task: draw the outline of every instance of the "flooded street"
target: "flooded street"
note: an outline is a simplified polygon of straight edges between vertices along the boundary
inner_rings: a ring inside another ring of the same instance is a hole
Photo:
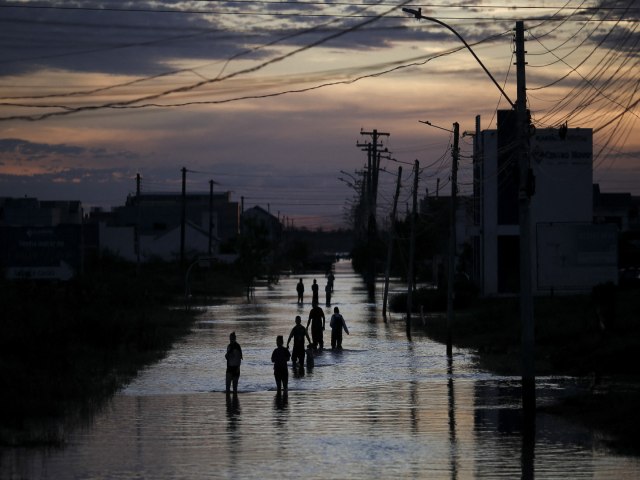
[[[325,347],[330,345],[329,317],[334,305],[341,309],[351,334],[344,336],[342,352],[324,351],[315,358],[315,367],[301,374],[290,371],[288,397],[277,397],[270,358],[278,334],[287,338],[297,315],[301,315],[305,326],[310,308],[312,279],[317,278],[322,293],[326,280],[323,276],[304,275],[305,303],[301,308],[296,303],[295,285],[300,277],[283,278],[272,289],[257,289],[253,304],[237,298],[205,309],[192,333],[177,344],[165,359],[141,372],[136,379],[111,400],[88,427],[72,432],[65,447],[49,449],[3,449],[0,470],[1,479],[81,479],[312,478],[335,479],[404,478],[451,479],[492,478],[587,479],[639,478],[640,459],[610,453],[598,435],[585,428],[546,414],[537,415],[535,445],[524,445],[520,431],[520,394],[518,377],[500,377],[479,369],[472,353],[458,349],[449,363],[444,346],[428,339],[418,330],[408,342],[402,317],[393,314],[387,323],[382,321],[381,304],[368,303],[365,286],[346,261],[336,265],[335,291],[326,315]],[[244,355],[237,397],[224,395],[225,350],[230,332],[235,331]],[[538,378],[538,404],[542,404],[578,386],[573,378]]]

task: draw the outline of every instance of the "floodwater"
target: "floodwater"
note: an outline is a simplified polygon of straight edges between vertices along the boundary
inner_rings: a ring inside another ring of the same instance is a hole
[[[429,340],[415,327],[411,342],[406,337],[404,320],[398,314],[383,322],[380,303],[368,303],[365,287],[346,261],[336,264],[336,278],[331,310],[338,305],[352,334],[344,335],[343,352],[324,351],[315,358],[315,367],[302,373],[290,371],[288,396],[277,397],[270,358],[277,334],[287,337],[298,313],[306,326],[313,278],[317,277],[323,302],[324,276],[304,275],[305,306],[296,306],[295,278],[282,278],[274,288],[257,288],[252,304],[241,298],[206,307],[192,333],[176,345],[165,359],[143,371],[84,427],[69,433],[65,446],[58,448],[5,449],[0,456],[0,479],[151,479],[248,478],[363,479],[377,478],[466,479],[474,478],[611,479],[640,477],[640,459],[610,452],[600,434],[552,415],[537,414],[534,442],[524,441],[521,426],[519,378],[494,375],[478,368],[472,353],[456,349],[450,362],[442,345]],[[238,396],[224,394],[225,350],[231,331],[235,331],[244,353]],[[544,404],[581,386],[575,378],[537,378],[538,404]],[[324,344],[331,346],[328,318]]]

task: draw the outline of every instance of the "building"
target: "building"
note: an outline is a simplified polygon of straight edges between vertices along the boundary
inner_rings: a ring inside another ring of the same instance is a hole
[[[39,227],[51,227],[59,225],[81,225],[83,218],[83,210],[80,201],[41,201],[34,197],[14,198],[5,197],[0,199],[0,225],[16,227],[20,226]]]
[[[607,193],[601,192],[599,184],[593,185],[593,221],[598,224],[607,223],[611,223],[616,224],[621,232],[640,231],[640,197],[633,196],[629,193]]]
[[[97,229],[83,224],[83,209],[80,201],[42,201],[35,198],[0,198],[0,266],[8,279],[56,280],[68,280],[83,270],[85,258],[97,250],[98,238]]]
[[[590,129],[570,128],[562,136],[556,129],[539,129],[531,137],[531,168],[535,178],[535,191],[530,204],[532,227],[532,282],[534,293],[539,294],[554,292],[585,292],[600,283],[617,282],[617,229],[611,224],[594,225],[592,167],[592,133]],[[517,151],[512,111],[499,111],[497,130],[483,130],[476,140],[479,152],[475,160],[474,171],[477,198],[474,227],[471,234],[475,259],[474,277],[484,295],[511,294],[519,292],[519,191]]]
[[[181,193],[141,193],[128,196],[124,206],[113,208],[111,226],[137,226],[142,235],[157,234],[169,231],[177,226],[181,225],[183,212],[183,199]],[[222,242],[227,242],[235,239],[239,231],[239,221],[240,217],[239,204],[230,200],[231,192],[211,194],[207,193],[187,193],[184,198],[184,210],[185,220],[216,237]]]
[[[243,225],[250,222],[257,226],[260,226],[266,229],[268,240],[275,244],[281,240],[283,229],[282,225],[278,218],[273,215],[266,210],[259,206],[254,206],[242,212],[242,221]]]
[[[173,261],[179,258],[182,241],[182,222],[184,217],[184,252],[186,259],[201,255],[218,255],[221,243],[234,241],[239,233],[239,204],[230,200],[230,192],[211,194],[209,193],[189,193],[184,196],[184,201],[181,193],[138,193],[127,197],[125,205],[112,208],[112,212],[92,211],[88,221],[100,224],[100,251],[106,251],[130,261],[146,262],[153,260]]]

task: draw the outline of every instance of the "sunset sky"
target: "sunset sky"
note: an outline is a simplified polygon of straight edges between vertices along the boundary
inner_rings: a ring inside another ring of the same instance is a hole
[[[143,192],[179,192],[182,166],[187,168],[187,191],[208,191],[209,180],[215,180],[215,191],[231,191],[233,200],[245,199],[245,208],[258,204],[309,229],[344,226],[345,211],[355,192],[348,183],[366,165],[366,155],[356,143],[370,141],[360,130],[390,133],[382,140],[392,159],[384,160],[379,203],[381,216],[390,210],[398,165],[403,165],[402,213],[410,197],[410,163],[420,160],[420,195],[435,193],[437,179],[448,196],[451,133],[420,123],[419,119],[450,130],[457,121],[462,132],[474,130],[475,116],[480,114],[483,129],[495,127],[495,111],[510,107],[480,66],[452,33],[437,24],[409,17],[401,7],[422,8],[422,13],[449,24],[464,37],[513,101],[516,97],[513,34],[516,19],[525,21],[528,102],[537,128],[568,126],[594,129],[594,179],[604,192],[629,192],[640,196],[640,96],[639,41],[640,1],[548,0],[501,0],[417,3],[391,1],[380,2],[243,0],[229,1],[45,1],[0,1],[0,196],[34,196],[44,200],[81,200],[86,208],[120,206],[135,189],[135,173],[141,173]],[[471,192],[471,136],[461,138],[460,193]]]

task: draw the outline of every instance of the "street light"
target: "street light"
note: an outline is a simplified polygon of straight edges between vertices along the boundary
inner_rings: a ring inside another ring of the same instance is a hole
[[[422,19],[434,22],[446,28],[456,35],[474,57],[502,94],[510,105],[515,109],[516,105],[514,104],[506,93],[472,49],[470,46],[458,32],[449,25],[435,18],[422,15],[420,7],[418,10],[407,8],[402,8],[403,11],[412,15],[417,19]]]
[[[424,19],[438,24],[450,30],[463,43],[495,85],[516,112],[517,126],[519,177],[519,197],[520,261],[520,313],[522,333],[521,341],[523,354],[522,373],[522,396],[524,416],[528,429],[532,425],[535,418],[534,330],[533,304],[531,270],[531,244],[530,203],[533,192],[534,179],[529,163],[529,148],[530,120],[526,105],[526,87],[524,37],[524,25],[522,21],[517,21],[515,43],[516,49],[517,85],[517,97],[516,104],[512,101],[468,44],[457,31],[447,24],[435,18],[422,15],[421,10],[402,8],[403,11],[412,15],[417,19]]]

